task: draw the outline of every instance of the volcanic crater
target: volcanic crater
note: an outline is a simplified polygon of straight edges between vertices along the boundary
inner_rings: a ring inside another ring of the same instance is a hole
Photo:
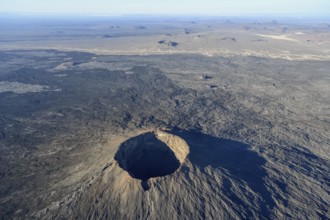
[[[149,180],[150,178],[166,176],[175,172],[185,160],[189,152],[189,147],[185,141],[179,137],[161,130],[154,130],[156,131],[147,132],[131,138],[121,144],[115,156],[115,159],[118,163],[120,167],[129,173],[131,177],[145,181]]]

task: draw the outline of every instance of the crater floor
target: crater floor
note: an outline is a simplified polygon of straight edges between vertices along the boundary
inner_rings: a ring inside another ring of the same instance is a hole
[[[115,156],[116,159],[121,167],[125,170],[134,178],[140,179],[144,181],[154,177],[159,177],[169,175],[176,171],[179,167],[184,159],[180,151],[190,152],[189,151],[187,144],[178,137],[159,130],[142,134],[141,134],[128,140],[121,144]],[[171,147],[161,140],[166,137],[172,139],[172,141],[167,143],[172,145]],[[172,144],[177,141],[181,142],[181,145],[174,145]],[[180,157],[181,161],[177,158],[177,154]]]

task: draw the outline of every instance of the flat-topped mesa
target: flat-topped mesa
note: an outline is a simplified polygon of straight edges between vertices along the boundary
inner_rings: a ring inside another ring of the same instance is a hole
[[[155,131],[144,133],[129,139],[122,143],[117,152],[115,158],[121,168],[125,170],[134,178],[143,180],[147,180],[154,177],[159,177],[169,175],[175,172],[185,160],[189,152],[189,148],[186,142],[179,137],[168,133],[159,129]]]

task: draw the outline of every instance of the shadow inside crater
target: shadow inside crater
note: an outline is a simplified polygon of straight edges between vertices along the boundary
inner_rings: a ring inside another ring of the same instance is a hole
[[[128,172],[132,177],[140,180],[145,181],[151,178],[169,175],[176,171],[179,168],[180,164],[179,160],[176,157],[174,152],[164,143],[156,138],[155,134],[152,132],[148,132],[129,139],[121,144],[115,156],[115,159],[118,163],[120,167]],[[144,189],[147,187],[143,187]]]
[[[262,216],[270,217],[271,211],[275,204],[271,194],[266,187],[264,179],[267,175],[267,174],[263,166],[266,162],[266,160],[253,151],[249,150],[249,145],[235,141],[216,137],[198,132],[186,131],[176,129],[169,132],[180,137],[186,141],[189,146],[190,150],[188,157],[190,162],[201,170],[205,172],[205,168],[209,166],[223,170],[230,174],[228,175],[224,174],[222,187],[225,192],[232,192],[232,181],[243,180],[255,193],[259,194],[262,199],[259,204]],[[246,204],[238,197],[233,193],[228,193],[231,200],[236,204],[244,207],[249,210],[248,204]]]

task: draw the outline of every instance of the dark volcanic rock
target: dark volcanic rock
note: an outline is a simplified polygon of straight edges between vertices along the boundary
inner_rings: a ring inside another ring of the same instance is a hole
[[[0,81],[4,92],[0,93],[0,218],[5,219],[243,219],[327,219],[329,203],[329,162],[328,155],[329,131],[328,117],[329,95],[321,89],[328,84],[328,61],[294,61],[241,56],[225,57],[188,54],[140,56],[112,56],[87,53],[56,51],[10,51],[0,53],[3,63]],[[46,86],[44,91],[16,93],[8,84],[19,82],[19,89],[29,88],[33,85]],[[54,72],[53,68],[65,62],[72,64],[69,68]],[[172,47],[170,41],[163,40],[158,44]]]
[[[165,44],[164,45],[176,47],[179,43],[171,41],[162,40],[157,43],[161,44]]]

